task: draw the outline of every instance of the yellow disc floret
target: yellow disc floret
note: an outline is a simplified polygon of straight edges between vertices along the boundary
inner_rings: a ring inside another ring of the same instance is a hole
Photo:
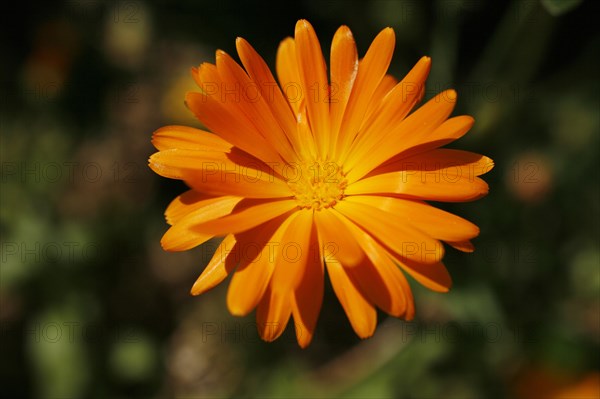
[[[347,185],[347,181],[341,167],[337,163],[329,161],[314,161],[294,164],[287,167],[285,175],[287,182],[295,197],[299,207],[306,209],[311,209],[318,210],[332,207],[343,198],[345,189]]]

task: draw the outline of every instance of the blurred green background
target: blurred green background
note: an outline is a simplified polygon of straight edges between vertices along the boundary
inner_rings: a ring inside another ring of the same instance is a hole
[[[75,0],[62,2],[3,2],[0,78],[2,83],[0,120],[1,136],[0,396],[8,398],[226,398],[230,397],[455,398],[599,398],[600,389],[600,273],[599,96],[600,12],[597,1],[518,0],[510,2],[475,0],[394,1],[304,0],[272,4],[227,0],[210,1]],[[199,125],[183,105],[184,92],[194,89],[189,68],[213,59],[218,47],[234,55],[237,35],[249,40],[273,68],[276,48],[300,18],[307,18],[316,29],[326,53],[336,28],[344,23],[353,30],[361,56],[380,29],[393,26],[398,40],[390,72],[400,79],[423,54],[434,59],[426,97],[452,86],[460,93],[455,115],[469,113],[477,121],[470,134],[452,146],[485,154],[496,160],[496,168],[485,177],[491,188],[490,196],[474,203],[441,206],[477,223],[482,231],[472,255],[449,250],[445,260],[455,285],[449,294],[435,294],[413,283],[418,317],[409,323],[380,315],[376,336],[364,342],[356,338],[328,284],[314,343],[305,351],[298,348],[291,328],[277,341],[268,345],[257,337],[253,316],[233,318],[225,306],[226,283],[199,298],[189,297],[189,289],[211,256],[217,241],[184,253],[164,253],[158,242],[167,227],[162,215],[170,200],[185,189],[183,184],[156,176],[146,167],[152,131],[166,124]]]

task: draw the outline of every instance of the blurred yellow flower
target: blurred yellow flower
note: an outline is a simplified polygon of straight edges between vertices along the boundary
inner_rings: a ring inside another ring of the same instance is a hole
[[[421,100],[431,61],[424,56],[400,83],[387,74],[395,43],[394,31],[387,27],[376,37],[364,57],[360,61],[351,31],[344,25],[335,33],[331,47],[329,77],[317,35],[307,20],[297,22],[294,38],[286,38],[279,47],[276,67],[279,85],[266,64],[245,39],[237,38],[236,45],[243,68],[222,50],[216,52],[216,64],[204,63],[191,71],[201,91],[186,94],[186,105],[212,133],[184,126],[166,126],[154,132],[153,143],[159,151],[150,157],[149,166],[161,176],[182,180],[192,188],[175,199],[165,212],[170,228],[160,242],[167,251],[185,251],[219,235],[225,237],[191,291],[195,295],[205,292],[233,274],[226,299],[231,314],[243,316],[255,309],[260,337],[270,342],[280,336],[292,315],[299,344],[305,348],[312,339],[323,297],[325,265],[334,289],[356,333],[363,339],[372,335],[376,326],[376,306],[394,317],[414,318],[414,304],[411,290],[402,270],[433,291],[446,292],[452,281],[442,261],[444,250],[442,241],[462,251],[473,251],[470,240],[480,233],[476,225],[427,204],[426,200],[455,202],[475,200],[488,193],[488,185],[478,177],[492,168],[493,162],[482,154],[438,148],[463,136],[474,123],[470,116],[449,117],[457,99],[454,90],[443,91],[414,112],[413,107]]]

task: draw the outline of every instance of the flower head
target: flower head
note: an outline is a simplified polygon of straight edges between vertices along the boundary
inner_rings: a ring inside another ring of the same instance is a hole
[[[413,318],[415,304],[404,272],[433,291],[446,292],[452,281],[442,261],[444,250],[443,242],[466,253],[474,250],[470,240],[480,233],[476,225],[430,205],[426,201],[471,201],[487,194],[488,185],[478,177],[494,166],[490,158],[469,152],[439,148],[463,136],[474,123],[470,116],[449,117],[458,98],[453,90],[444,91],[411,113],[423,96],[431,59],[423,56],[400,83],[387,73],[396,41],[393,30],[387,27],[375,39],[360,61],[351,31],[343,25],[335,34],[331,47],[329,75],[314,28],[304,19],[296,24],[295,37],[285,39],[279,47],[276,65],[278,84],[265,62],[245,39],[238,38],[236,44],[241,66],[223,51],[217,51],[215,64],[205,63],[191,70],[200,90],[186,94],[186,105],[211,132],[183,126],[166,126],[154,132],[153,143],[159,151],[150,157],[149,166],[161,176],[183,180],[191,189],[174,199],[165,212],[170,227],[160,242],[167,251],[187,250],[215,237],[225,237],[193,287],[192,294],[197,295],[211,289],[232,274],[227,296],[228,309],[235,315],[246,315],[255,309],[260,336],[267,341],[277,339],[293,316],[299,344],[304,347],[310,344],[322,302],[325,270],[355,332],[362,338],[373,335],[376,325],[376,307],[396,317]]]

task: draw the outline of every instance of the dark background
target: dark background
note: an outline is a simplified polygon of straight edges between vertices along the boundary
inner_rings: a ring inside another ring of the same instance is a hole
[[[63,2],[3,2],[0,39],[1,131],[0,397],[54,398],[275,397],[448,398],[513,397],[517,398],[600,397],[600,310],[599,59],[598,1],[516,0],[504,3],[479,0],[397,1],[298,1],[273,4],[230,0],[209,1],[75,0]],[[414,283],[417,317],[409,323],[381,316],[375,337],[363,342],[355,336],[328,284],[314,343],[304,351],[297,346],[291,327],[275,344],[260,341],[252,317],[234,318],[228,314],[225,303],[226,284],[198,298],[189,297],[189,289],[211,256],[217,241],[184,253],[164,253],[158,242],[167,227],[162,214],[170,200],[185,189],[184,184],[156,176],[146,167],[152,131],[166,124],[199,125],[183,105],[184,92],[196,88],[188,70],[202,62],[213,62],[216,48],[235,55],[235,37],[247,38],[273,68],[276,48],[301,17],[312,22],[327,55],[333,33],[342,23],[352,28],[361,56],[380,29],[393,26],[398,41],[390,72],[400,79],[423,54],[434,59],[426,97],[452,86],[460,94],[454,115],[471,114],[477,121],[472,131],[453,146],[493,157],[497,167],[485,177],[491,188],[489,196],[475,203],[441,205],[482,227],[473,255],[449,250],[445,260],[455,285],[449,294],[432,293]]]

